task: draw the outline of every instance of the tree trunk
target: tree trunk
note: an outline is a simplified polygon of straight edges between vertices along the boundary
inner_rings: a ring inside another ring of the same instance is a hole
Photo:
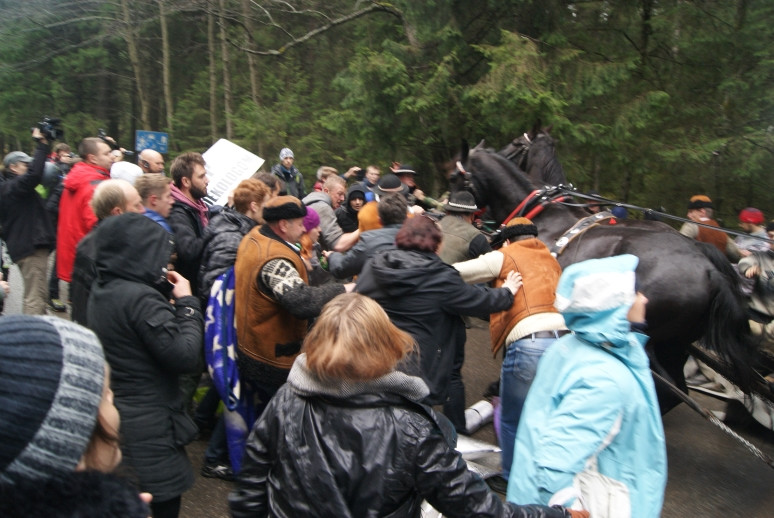
[[[210,127],[212,143],[214,143],[218,138],[217,109],[217,63],[215,36],[215,18],[211,11],[208,15],[208,42],[209,64],[209,74],[210,90],[209,94],[210,106]]]
[[[254,104],[258,105],[259,101],[259,81],[257,69],[257,58],[254,54],[248,53],[247,57],[249,69],[249,73],[251,88],[251,99]],[[250,48],[253,48],[253,38],[254,24],[251,15],[250,0],[242,0],[242,11]]]
[[[162,76],[164,96],[166,111],[166,122],[167,130],[171,135],[173,132],[173,118],[174,108],[172,96],[170,70],[170,58],[169,37],[166,16],[166,12],[165,0],[158,0],[160,19],[160,24],[162,40]]]
[[[121,6],[125,31],[126,42],[130,60],[134,74],[137,94],[140,105],[140,122],[144,129],[148,129],[150,118],[150,107],[145,88],[145,83],[140,62],[139,51],[132,20],[130,14],[129,0],[121,0]]]
[[[654,0],[642,0],[642,6],[640,53],[641,62],[640,65],[643,71],[646,69],[649,61],[649,40],[653,30],[652,29],[651,21],[654,7]]]
[[[226,29],[226,20],[224,16],[225,12],[225,0],[219,0],[220,14],[220,21],[221,57],[223,73],[224,104],[224,108],[226,123],[226,138],[230,140],[233,138],[232,101],[231,83],[228,48]]]

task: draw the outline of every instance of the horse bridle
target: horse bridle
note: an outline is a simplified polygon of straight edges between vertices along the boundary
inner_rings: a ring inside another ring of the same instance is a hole
[[[515,217],[524,217],[532,219],[541,212],[549,205],[555,203],[564,203],[570,198],[567,194],[566,186],[561,185],[557,186],[547,186],[542,189],[538,189],[533,191],[526,197],[522,201],[500,225],[505,226],[509,221]],[[456,163],[457,172],[463,177],[463,189],[473,194],[474,198],[479,199],[472,177],[472,172],[466,170],[459,159]],[[525,132],[524,136],[528,143],[531,141]],[[482,214],[484,210],[482,206],[481,210]]]
[[[478,195],[477,191],[474,184],[472,180],[472,173],[466,170],[459,159],[456,163],[456,169],[458,173],[462,176],[463,180],[463,184],[462,188],[467,191],[471,193],[474,197],[474,199],[480,200],[481,199]],[[483,213],[483,208],[481,208],[479,212]]]
[[[520,170],[524,171],[525,169],[526,163],[532,140],[526,132],[522,134],[523,140],[519,140],[521,137],[513,139],[511,143],[513,150],[507,153],[502,155],[507,159],[515,163]]]

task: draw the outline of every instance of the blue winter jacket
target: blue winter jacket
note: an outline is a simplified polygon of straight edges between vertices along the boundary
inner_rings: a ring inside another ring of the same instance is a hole
[[[610,445],[598,454],[598,468],[602,474],[625,483],[629,487],[633,518],[654,518],[660,516],[667,474],[665,438],[659,408],[644,346],[648,337],[630,331],[627,313],[634,299],[634,271],[638,260],[635,256],[626,255],[570,265],[565,271],[557,288],[557,306],[574,334],[562,337],[546,351],[539,363],[536,376],[526,399],[517,433],[507,493],[507,501],[547,503],[555,492],[572,485],[574,475],[582,471],[588,458],[594,454],[608,435],[618,416],[622,416],[621,429]]]

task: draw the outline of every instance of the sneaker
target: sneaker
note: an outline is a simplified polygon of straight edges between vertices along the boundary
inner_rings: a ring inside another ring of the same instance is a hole
[[[67,306],[59,299],[55,298],[49,299],[48,305],[50,309],[56,312],[64,312],[67,310]]]
[[[217,478],[228,481],[234,481],[234,475],[231,467],[226,464],[218,462],[214,464],[204,464],[201,470],[201,476],[209,478]]]

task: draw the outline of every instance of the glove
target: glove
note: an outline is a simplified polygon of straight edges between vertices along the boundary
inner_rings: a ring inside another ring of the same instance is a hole
[[[582,510],[575,510],[567,509],[570,518],[590,518],[590,515],[588,511]]]

